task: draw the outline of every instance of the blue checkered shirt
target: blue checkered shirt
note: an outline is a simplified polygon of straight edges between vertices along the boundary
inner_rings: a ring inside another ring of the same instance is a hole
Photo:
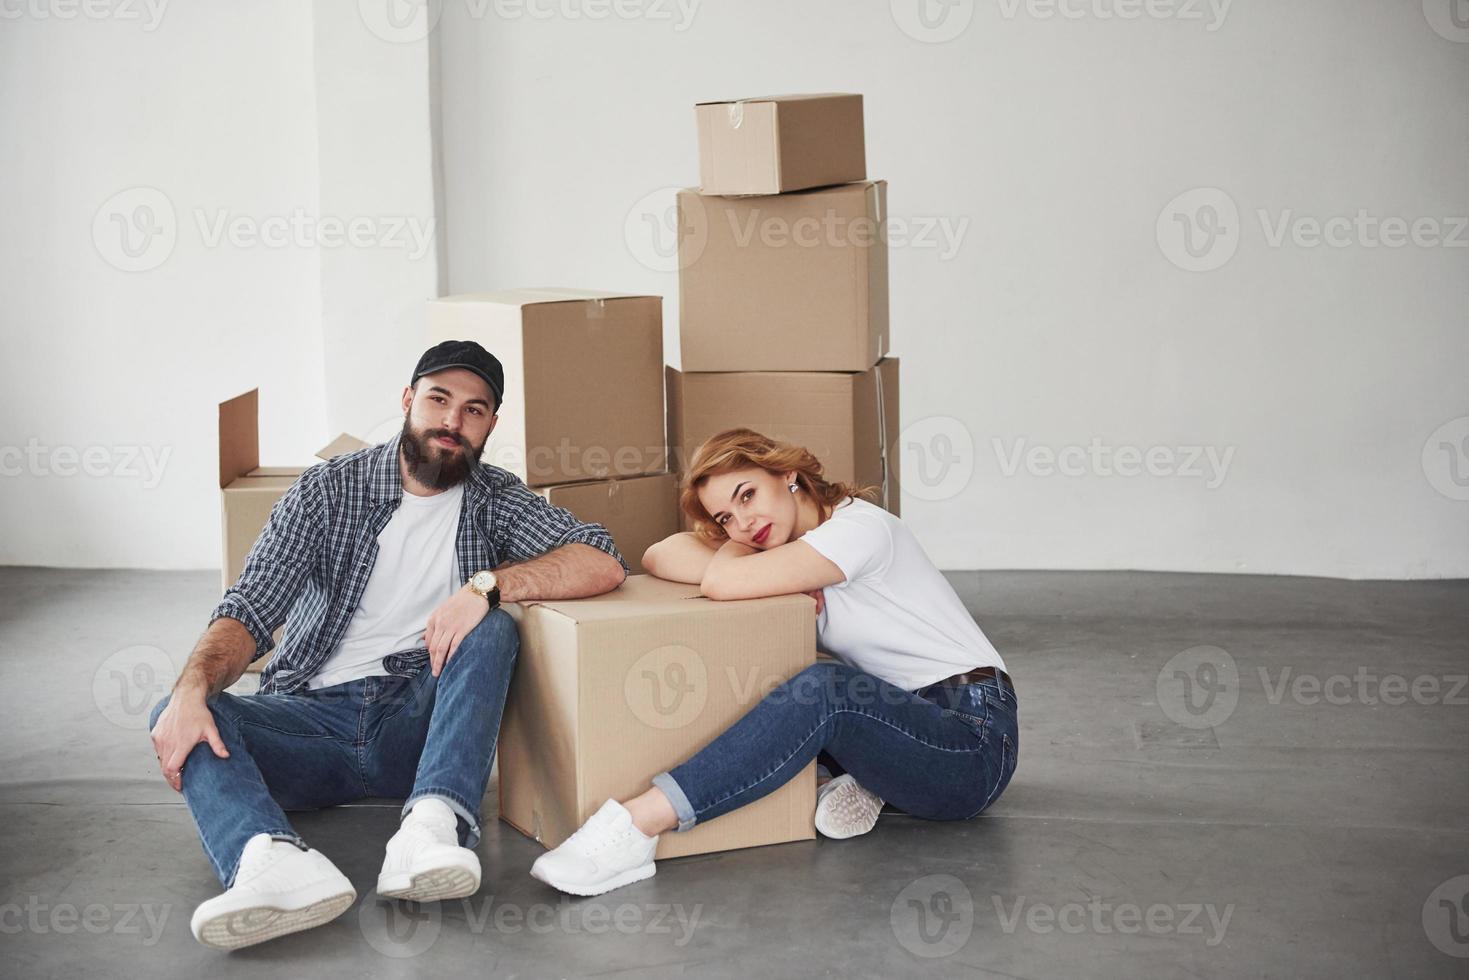
[[[263,671],[261,693],[294,693],[304,688],[338,646],[362,598],[377,556],[377,538],[399,506],[403,492],[398,461],[399,436],[386,443],[347,454],[309,468],[274,506],[266,526],[250,551],[239,579],[225,593],[209,621],[228,616],[242,623],[256,640],[256,659],[271,651],[276,628],[286,625],[279,651]],[[568,543],[583,543],[610,554],[627,567],[605,526],[580,522],[567,510],[555,507],[506,470],[480,462],[466,481],[456,540],[456,555],[461,583],[480,570],[532,559]],[[382,665],[389,674],[413,674],[429,661],[426,648],[386,652]]]

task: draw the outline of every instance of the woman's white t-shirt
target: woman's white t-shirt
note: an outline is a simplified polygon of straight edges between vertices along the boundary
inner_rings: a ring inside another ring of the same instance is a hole
[[[1004,669],[1003,660],[906,526],[896,516],[862,499],[850,498],[835,509],[829,519],[799,538],[840,568],[847,580],[824,589],[825,609],[818,618],[818,642],[821,649],[856,668],[911,692],[958,673],[988,666]]]

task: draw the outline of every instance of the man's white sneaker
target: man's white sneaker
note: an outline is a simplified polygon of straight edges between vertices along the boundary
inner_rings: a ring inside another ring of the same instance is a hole
[[[594,896],[653,876],[656,870],[654,860],[658,836],[648,837],[635,827],[629,811],[615,800],[608,800],[585,824],[558,847],[540,856],[534,863],[530,873],[534,877],[566,893],[579,896]]]
[[[388,842],[384,862],[377,883],[377,892],[381,896],[419,902],[443,900],[469,896],[478,891],[481,881],[481,865],[475,852],[458,844],[457,817],[447,804],[436,798],[425,798],[418,801],[403,820],[400,828]]]
[[[201,904],[192,915],[191,928],[199,943],[222,950],[236,949],[327,923],[348,909],[357,897],[351,882],[318,850],[303,851],[290,842],[276,840],[263,833],[250,838],[243,851],[233,885],[222,894]]]
[[[875,827],[884,801],[858,784],[850,774],[843,774],[832,779],[819,788],[815,817],[815,828],[824,836],[835,839],[844,839],[865,834]]]

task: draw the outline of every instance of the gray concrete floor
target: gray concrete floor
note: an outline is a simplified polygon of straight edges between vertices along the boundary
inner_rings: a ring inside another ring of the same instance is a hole
[[[181,801],[158,778],[144,728],[148,709],[186,656],[218,587],[214,574],[0,569],[0,689],[5,722],[0,810],[0,970],[9,977],[374,977],[431,975],[700,977],[944,975],[1034,977],[1469,977],[1469,782],[1469,653],[1469,582],[1401,583],[1143,573],[954,573],[954,584],[1008,661],[1021,695],[1022,751],[1017,775],[1001,803],[972,823],[937,825],[887,813],[875,833],[849,842],[805,842],[661,863],[656,878],[598,899],[566,901],[526,875],[538,846],[492,819],[480,848],[486,881],[474,899],[413,911],[365,901],[328,926],[230,955],[197,946],[187,926],[194,905],[218,892]],[[298,815],[297,826],[368,894],[397,812],[385,802]],[[1196,684],[1190,713],[1180,677]],[[1401,694],[1389,674],[1419,685]]]

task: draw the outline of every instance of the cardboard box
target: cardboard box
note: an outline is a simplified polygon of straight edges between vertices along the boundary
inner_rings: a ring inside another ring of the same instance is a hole
[[[542,488],[536,491],[556,506],[567,509],[582,521],[600,523],[607,528],[633,574],[641,572],[641,557],[650,545],[678,531],[680,524],[677,505],[677,479],[672,473],[618,480],[571,484]]]
[[[653,776],[686,760],[754,706],[771,688],[815,662],[815,604],[801,595],[718,603],[698,596],[698,587],[633,575],[616,591],[595,598],[507,605],[520,627],[520,652],[503,719],[499,745],[499,802],[501,819],[549,848],[559,845],[609,798],[624,800],[647,790]],[[655,856],[664,858],[814,838],[815,777],[813,764],[771,795],[684,833],[663,834]]]
[[[678,473],[685,472],[692,453],[709,437],[727,428],[744,427],[807,448],[823,462],[825,476],[831,480],[881,488],[874,502],[896,514],[900,513],[899,464],[899,361],[887,357],[875,367],[862,373],[755,372],[747,373],[686,373],[667,367],[670,446]]]
[[[684,371],[866,371],[888,351],[888,260],[886,238],[886,182],[876,181],[768,197],[734,198],[701,195],[689,189],[678,193],[680,331]]]
[[[218,420],[219,481],[221,493],[222,533],[222,591],[231,587],[240,575],[247,555],[266,524],[272,507],[304,471],[304,466],[259,466],[258,389],[252,390],[220,404]],[[366,447],[368,443],[343,433],[316,454],[324,460]],[[262,670],[269,657],[255,660],[248,669],[255,671]]]
[[[445,297],[428,303],[429,343],[458,339],[478,341],[504,364],[506,383],[505,402],[484,459],[519,475],[530,487],[660,473],[667,470],[663,422],[661,297],[548,288],[515,290]]]
[[[863,98],[858,93],[773,96],[733,101],[711,102],[696,104],[701,188],[706,195],[766,195],[866,179]]]

